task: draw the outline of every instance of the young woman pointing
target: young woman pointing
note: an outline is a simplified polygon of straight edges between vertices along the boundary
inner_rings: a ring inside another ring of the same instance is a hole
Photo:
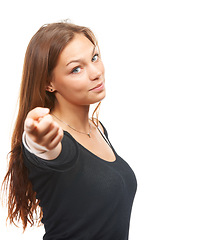
[[[94,115],[97,111],[101,101],[105,96],[105,86],[104,67],[101,58],[96,38],[90,29],[65,22],[45,25],[38,30],[29,43],[25,57],[19,103],[19,110],[12,138],[9,168],[3,184],[8,191],[8,217],[11,223],[22,220],[24,230],[29,222],[33,226],[36,221],[44,223],[45,233],[43,239],[48,240],[66,239],[89,240],[128,240],[130,216],[137,185],[134,173],[127,163],[118,155],[109,140],[107,132],[103,125]],[[90,104],[99,103],[91,119],[89,117]]]

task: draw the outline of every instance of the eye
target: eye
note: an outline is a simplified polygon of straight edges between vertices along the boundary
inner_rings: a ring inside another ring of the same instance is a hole
[[[99,56],[99,54],[95,54],[92,59],[92,62],[96,62],[98,60]]]
[[[79,73],[81,70],[81,68],[79,67],[75,67],[72,71],[72,73]]]

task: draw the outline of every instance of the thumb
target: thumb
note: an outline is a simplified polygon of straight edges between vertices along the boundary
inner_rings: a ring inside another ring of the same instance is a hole
[[[25,121],[25,131],[29,133],[33,131],[36,127],[36,125],[33,119],[29,118],[28,117]]]

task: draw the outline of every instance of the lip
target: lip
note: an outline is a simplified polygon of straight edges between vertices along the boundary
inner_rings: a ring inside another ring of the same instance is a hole
[[[100,92],[101,91],[104,89],[104,83],[103,82],[101,83],[96,85],[94,88],[90,89],[90,91]]]

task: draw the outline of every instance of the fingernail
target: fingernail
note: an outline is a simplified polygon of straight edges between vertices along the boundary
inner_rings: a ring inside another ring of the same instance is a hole
[[[49,108],[42,108],[41,111],[42,115],[48,114],[50,110]]]

